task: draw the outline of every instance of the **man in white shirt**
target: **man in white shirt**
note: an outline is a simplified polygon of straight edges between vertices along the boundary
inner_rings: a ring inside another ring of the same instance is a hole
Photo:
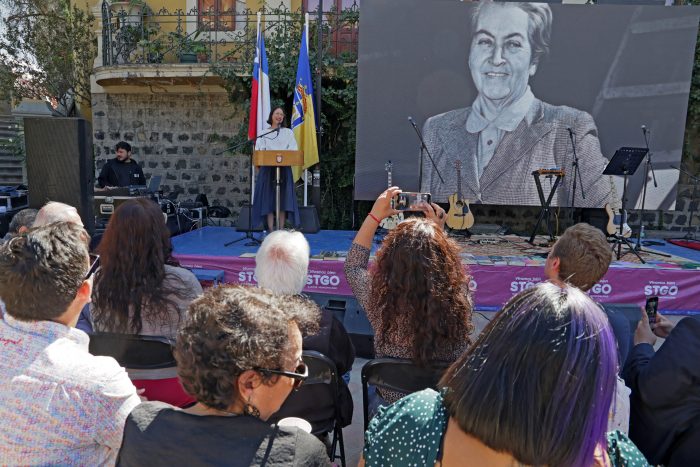
[[[88,351],[88,336],[74,327],[83,306],[90,301],[92,287],[88,250],[88,235],[81,226],[71,223],[61,222],[35,229],[24,236],[16,237],[0,248],[0,296],[6,305],[6,312],[0,321],[0,347],[2,351],[0,362],[0,452],[0,465],[93,465],[114,464],[121,443],[125,418],[140,400],[124,369],[113,358],[92,356]]]

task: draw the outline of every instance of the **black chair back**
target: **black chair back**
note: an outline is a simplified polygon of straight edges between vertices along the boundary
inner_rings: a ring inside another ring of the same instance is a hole
[[[379,358],[368,361],[363,367],[361,373],[363,396],[364,427],[366,431],[369,423],[369,416],[368,385],[370,384],[383,389],[408,394],[428,388],[436,388],[437,384],[450,363],[446,362],[432,362],[428,367],[419,367],[411,359]]]
[[[338,376],[336,366],[332,360],[320,352],[308,350],[304,350],[301,356],[308,368],[308,377],[296,391],[292,392],[278,412],[271,417],[268,421],[275,423],[281,419],[288,417],[298,417],[306,419],[312,424],[312,432],[316,435],[332,432],[333,436],[329,456],[332,461],[340,457],[342,467],[345,467],[345,459],[344,444],[342,434],[342,428],[339,423],[339,413]],[[331,401],[332,407],[322,407],[318,405],[324,400]],[[328,413],[328,418],[320,419],[314,417],[314,415]],[[336,447],[339,443],[340,455],[336,456]],[[324,398],[319,392],[330,396]]]
[[[131,369],[157,369],[175,367],[176,363],[173,353],[172,342],[166,337],[133,335],[114,333],[94,333],[90,335],[89,350],[92,355],[111,356],[123,367]]]

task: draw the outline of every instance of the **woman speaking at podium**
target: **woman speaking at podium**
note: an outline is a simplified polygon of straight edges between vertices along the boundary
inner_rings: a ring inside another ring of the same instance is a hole
[[[254,194],[254,200],[252,210],[252,225],[257,225],[258,220],[263,223],[266,219],[268,232],[274,231],[274,218],[276,209],[275,196],[275,167],[261,166],[258,172]],[[283,126],[285,115],[284,110],[279,106],[273,108],[267,121],[270,126],[266,131],[279,130],[258,138],[254,150],[297,150],[298,148],[293,131]],[[280,167],[280,212],[279,227],[283,230],[287,216],[293,226],[298,225],[300,217],[294,187],[294,181],[290,166]]]

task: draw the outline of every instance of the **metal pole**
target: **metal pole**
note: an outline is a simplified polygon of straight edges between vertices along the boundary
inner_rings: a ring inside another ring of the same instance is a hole
[[[321,123],[322,101],[322,77],[323,55],[323,0],[319,0],[317,15],[317,52],[316,75],[315,91],[316,97],[316,110],[317,148],[318,146],[319,160],[318,168],[320,171],[320,164],[322,149],[322,145],[323,129]],[[321,210],[320,201],[321,197],[320,190],[320,184],[313,183],[312,188],[312,204],[314,204],[320,218]]]

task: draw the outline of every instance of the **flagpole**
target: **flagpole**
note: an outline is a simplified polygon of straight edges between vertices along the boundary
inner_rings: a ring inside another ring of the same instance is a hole
[[[303,200],[304,207],[308,206],[308,168],[304,168],[304,181]],[[305,14],[305,25],[304,25],[306,36],[306,46],[307,54],[309,49],[308,46],[308,33],[309,15],[307,11]]]
[[[253,163],[253,159],[251,155],[250,173],[251,181],[251,189],[252,191],[250,195],[251,203],[252,205],[254,203],[255,183],[255,167]],[[257,13],[257,21],[256,44],[256,56],[259,52],[260,40],[260,33],[261,13],[259,10]],[[260,61],[259,65],[258,78],[258,86],[262,86],[261,79],[260,80],[261,73],[262,61],[261,57],[257,57]],[[256,115],[256,119],[259,120],[259,116]],[[249,222],[252,226],[252,222],[249,218]],[[256,120],[256,129],[258,125]],[[260,94],[260,91],[257,92]],[[257,136],[257,129],[256,134]]]

